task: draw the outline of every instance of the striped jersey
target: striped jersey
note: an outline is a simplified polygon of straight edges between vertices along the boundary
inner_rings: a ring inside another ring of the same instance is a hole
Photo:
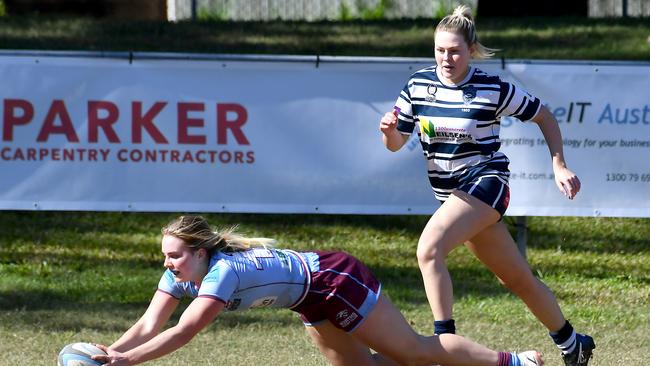
[[[256,248],[244,251],[231,253],[215,252],[210,259],[209,270],[198,288],[194,282],[178,282],[170,270],[166,270],[159,282],[158,290],[165,292],[178,299],[185,297],[212,297],[225,303],[225,309],[229,311],[263,307],[290,308],[300,303],[307,293],[311,279],[311,268],[317,263],[318,257],[315,253],[299,253],[289,250],[284,250],[272,248]]]
[[[417,132],[427,163],[429,180],[437,199],[444,201],[455,188],[465,179],[479,171],[483,174],[497,175],[507,184],[509,173],[508,168],[509,160],[500,150],[500,118],[510,116],[524,121],[529,120],[537,114],[541,106],[540,100],[514,84],[503,81],[497,76],[488,74],[471,65],[467,76],[459,84],[446,84],[439,78],[436,65],[416,71],[410,78],[397,99],[395,106],[398,113],[398,131],[407,135]]]

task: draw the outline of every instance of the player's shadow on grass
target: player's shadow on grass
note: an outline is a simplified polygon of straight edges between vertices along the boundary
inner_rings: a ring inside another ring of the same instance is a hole
[[[415,268],[399,268],[388,266],[372,266],[371,270],[380,280],[384,288],[390,295],[392,299],[413,305],[426,304],[427,300],[420,272]],[[487,269],[471,267],[459,267],[454,265],[449,269],[454,285],[454,296],[458,300],[470,295],[474,297],[486,297],[501,296],[508,293],[508,290],[501,285],[498,281]]]
[[[116,302],[92,302],[88,303],[73,301],[62,295],[47,291],[23,291],[19,293],[10,291],[0,291],[0,319],[11,318],[11,324],[5,324],[10,327],[37,327],[44,330],[60,332],[67,331],[79,332],[84,329],[92,329],[99,332],[112,331],[124,331],[142,315],[148,306],[148,302],[144,301],[120,303]],[[219,328],[234,328],[257,323],[263,318],[266,325],[286,326],[297,322],[294,313],[284,309],[266,309],[262,310],[237,312],[225,312],[215,319]],[[189,303],[189,300],[183,300],[170,320],[170,325],[178,322],[180,316]],[[281,314],[286,311],[291,314]]]

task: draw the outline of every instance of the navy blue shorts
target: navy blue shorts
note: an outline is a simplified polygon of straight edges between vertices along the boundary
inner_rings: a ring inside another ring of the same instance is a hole
[[[508,161],[495,161],[479,164],[471,167],[465,170],[458,176],[443,179],[441,178],[430,177],[430,182],[438,199],[443,202],[447,199],[448,195],[457,189],[477,198],[496,210],[503,217],[508,207],[510,199],[510,192],[508,182],[509,176]]]
[[[475,197],[487,204],[499,212],[500,215],[503,216],[508,207],[510,199],[510,194],[508,182],[502,176],[494,174],[487,174],[485,175],[478,175],[460,185],[458,189]]]
[[[298,312],[305,325],[311,325],[328,320],[335,326],[347,332],[351,332],[362,323],[375,306],[379,298],[381,286],[379,282],[366,266],[353,256],[343,252],[326,252],[314,251],[318,256],[318,268],[311,268],[311,282],[309,290],[303,301],[291,310]]]

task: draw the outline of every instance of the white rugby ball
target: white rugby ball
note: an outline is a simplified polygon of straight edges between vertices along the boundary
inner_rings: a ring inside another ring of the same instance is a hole
[[[59,353],[57,363],[58,366],[99,366],[103,364],[90,358],[95,355],[106,355],[106,353],[97,347],[89,343],[79,342],[77,343],[72,343],[65,346]]]

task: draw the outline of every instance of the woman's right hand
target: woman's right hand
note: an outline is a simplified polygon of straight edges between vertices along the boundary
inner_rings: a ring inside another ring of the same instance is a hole
[[[399,108],[395,107],[394,111],[385,113],[381,119],[379,128],[383,135],[382,137],[384,144],[387,148],[389,150],[394,152],[399,150],[406,142],[409,136],[400,132],[397,128],[398,120],[397,116],[399,112]]]
[[[95,355],[91,357],[94,361],[102,362],[102,365],[119,366],[129,366],[130,364],[128,360],[125,355],[119,352],[115,351],[104,345],[98,344],[95,345],[108,355]]]
[[[381,132],[385,135],[393,131],[397,128],[397,117],[394,111],[392,112],[388,112],[384,114],[380,121],[380,125],[379,128]]]

